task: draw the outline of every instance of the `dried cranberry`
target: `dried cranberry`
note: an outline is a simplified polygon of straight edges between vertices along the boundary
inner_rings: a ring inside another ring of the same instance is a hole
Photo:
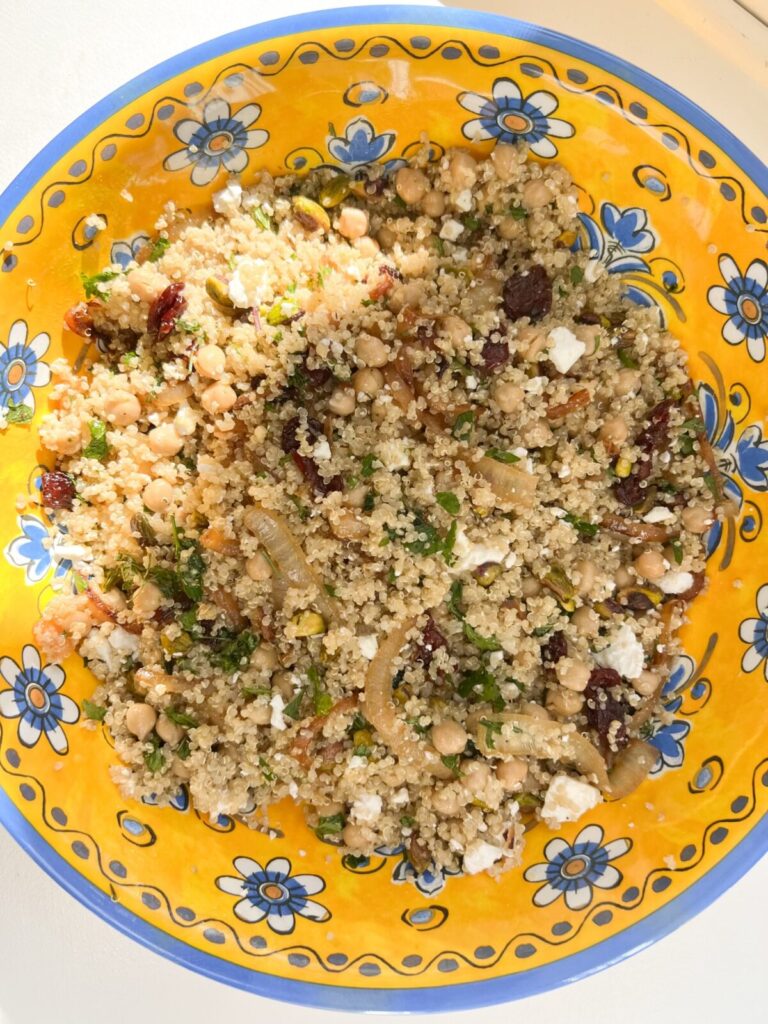
[[[675,403],[673,399],[666,399],[659,403],[649,412],[647,425],[637,436],[635,440],[636,445],[643,451],[649,454],[653,452],[662,450],[668,443],[668,437],[669,421],[671,410]]]
[[[607,748],[607,738],[615,721],[621,723],[613,736],[614,744],[620,748],[626,745],[629,739],[625,719],[631,708],[622,697],[615,696],[612,690],[622,685],[622,679],[614,669],[597,667],[593,669],[585,692],[587,697],[584,707],[584,714],[589,725],[597,734],[603,749]]]
[[[544,664],[554,664],[567,655],[567,642],[563,631],[558,631],[551,634],[541,647],[541,656]]]
[[[305,361],[302,367],[302,372],[306,375],[313,387],[317,390],[321,390],[334,380],[334,374],[328,367],[322,366],[311,370],[307,365]]]
[[[415,659],[428,668],[436,651],[447,646],[447,640],[436,625],[432,617],[428,616],[427,622],[422,634],[422,637],[415,654]]]
[[[532,265],[524,272],[515,273],[505,281],[503,289],[503,306],[508,318],[515,320],[527,315],[534,322],[550,312],[552,301],[552,284],[544,268],[538,265]]]
[[[44,507],[54,509],[71,509],[75,493],[75,486],[71,476],[61,471],[51,471],[42,474],[41,489]]]
[[[403,281],[403,274],[395,267],[388,264],[381,264],[379,267],[379,273],[387,275],[392,279],[398,281]]]
[[[599,325],[601,322],[601,317],[597,314],[588,310],[584,310],[582,313],[574,317],[575,322],[582,325]]]
[[[635,507],[641,505],[645,499],[646,495],[646,491],[636,473],[632,473],[627,477],[614,483],[612,489],[617,501],[623,505],[629,507]]]
[[[624,596],[623,603],[624,608],[632,612],[641,614],[649,611],[655,607],[655,603],[645,594],[636,590],[631,590]]]
[[[286,454],[290,454],[294,463],[315,492],[324,496],[334,491],[343,491],[343,481],[341,475],[336,475],[327,480],[321,475],[317,466],[312,458],[300,454],[299,449],[300,445],[299,434],[302,420],[297,415],[284,424],[281,436],[281,447]],[[315,418],[307,418],[306,435],[314,442],[324,436],[321,425]]]
[[[172,331],[176,321],[187,307],[187,302],[181,293],[184,288],[184,282],[174,282],[165,288],[150,306],[147,323],[147,331],[161,339],[168,336]]]
[[[91,338],[94,333],[94,322],[86,303],[80,302],[67,311],[64,316],[64,321],[67,328],[71,331],[79,336],[87,338]]]
[[[508,344],[506,340],[496,341],[489,339],[484,342],[481,352],[485,372],[491,373],[503,367],[510,360],[510,352]]]

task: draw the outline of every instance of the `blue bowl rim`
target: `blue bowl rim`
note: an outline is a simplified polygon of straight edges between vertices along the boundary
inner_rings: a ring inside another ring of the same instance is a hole
[[[87,908],[126,935],[175,962],[208,977],[266,997],[326,1009],[380,1012],[433,1012],[474,1008],[530,996],[585,977],[636,953],[661,938],[706,907],[751,868],[768,848],[768,815],[763,815],[736,847],[687,890],[656,911],[612,937],[554,963],[497,978],[444,986],[402,989],[354,988],[281,978],[245,968],[199,950],[148,923],[113,900],[70,866],[22,815],[4,791],[0,790],[0,823],[42,869]],[[0,196],[0,224],[6,220],[27,193],[58,159],[105,119],[151,89],[194,66],[238,48],[278,37],[324,29],[386,24],[443,27],[478,30],[544,45],[561,53],[592,62],[659,100],[725,151],[762,192],[768,196],[768,167],[746,146],[702,108],[654,76],[596,46],[520,20],[468,10],[402,5],[334,9],[267,21],[222,35],[167,59],[119,87],[69,124],[26,165]]]

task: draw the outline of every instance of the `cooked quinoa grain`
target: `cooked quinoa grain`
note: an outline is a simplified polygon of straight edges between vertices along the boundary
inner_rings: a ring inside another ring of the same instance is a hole
[[[301,179],[259,175],[251,186],[214,196],[214,215],[194,221],[170,204],[157,228],[166,242],[95,288],[96,297],[69,312],[66,322],[100,345],[86,377],[61,361],[41,437],[57,464],[43,479],[43,503],[55,510],[80,558],[81,594],[56,596],[36,627],[36,640],[53,659],[79,650],[100,682],[95,693],[123,764],[114,777],[126,795],[168,798],[184,783],[200,813],[243,815],[288,796],[301,803],[318,838],[360,855],[382,844],[405,844],[414,863],[497,873],[519,862],[525,827],[542,818],[551,828],[636,787],[656,759],[647,737],[687,603],[704,585],[703,533],[717,515],[720,488],[680,346],[650,311],[627,304],[616,279],[571,246],[576,230],[576,190],[562,165],[529,162],[525,148],[498,146],[488,161],[455,150],[433,165],[417,161],[388,180],[377,168],[352,180],[325,170]]]

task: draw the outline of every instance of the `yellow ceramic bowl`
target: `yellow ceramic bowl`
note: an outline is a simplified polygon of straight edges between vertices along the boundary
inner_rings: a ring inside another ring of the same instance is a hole
[[[586,44],[501,18],[429,8],[380,8],[314,14],[246,29],[194,49],[142,75],[79,118],[35,159],[0,199],[0,328],[0,404],[10,422],[0,437],[0,575],[0,819],[44,868],[94,911],[140,941],[202,973],[267,995],[323,1006],[383,1009],[454,1009],[529,994],[596,969],[647,944],[705,905],[757,859],[768,838],[767,682],[768,676],[768,561],[762,529],[768,483],[766,343],[768,316],[766,167],[697,107],[655,79]],[[123,800],[108,776],[115,757],[107,731],[86,721],[80,708],[95,682],[75,656],[62,666],[42,665],[30,629],[57,580],[68,584],[67,540],[40,508],[37,420],[45,410],[52,358],[77,355],[71,335],[63,336],[62,314],[79,296],[78,274],[131,259],[169,197],[181,206],[202,207],[233,171],[247,183],[257,168],[304,171],[320,164],[350,171],[376,160],[396,168],[427,131],[437,158],[448,145],[464,144],[486,155],[497,140],[526,139],[538,160],[561,159],[581,186],[581,230],[573,244],[589,248],[638,302],[655,305],[688,350],[709,437],[737,515],[709,533],[709,585],[684,633],[685,649],[666,686],[668,721],[652,738],[660,757],[650,780],[627,800],[605,805],[555,836],[541,827],[530,832],[523,867],[501,880],[417,875],[401,849],[382,849],[370,860],[343,859],[306,829],[295,807],[281,804],[273,814],[274,836],[260,835],[226,817],[211,822],[195,813],[184,791],[165,809]]]

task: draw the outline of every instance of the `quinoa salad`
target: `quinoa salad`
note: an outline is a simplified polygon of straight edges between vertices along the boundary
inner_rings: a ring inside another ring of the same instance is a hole
[[[53,465],[42,477],[42,502],[67,537],[76,572],[74,591],[56,594],[35,627],[35,640],[52,660],[78,652],[99,682],[84,715],[105,723],[120,761],[112,776],[126,797],[168,800],[185,784],[199,813],[231,816],[267,831],[271,804],[287,798],[299,804],[317,838],[357,857],[402,844],[414,866],[499,874],[520,862],[526,830],[538,824],[556,829],[606,800],[621,799],[642,783],[658,757],[648,739],[664,714],[659,699],[688,605],[705,585],[703,536],[722,510],[722,488],[679,342],[660,326],[658,311],[628,304],[615,277],[577,247],[577,190],[563,165],[532,161],[525,146],[498,145],[486,161],[456,149],[430,164],[427,154],[389,176],[374,167],[349,176],[328,169],[278,179],[265,172],[217,191],[207,216],[167,206],[136,261],[83,277],[84,299],[66,313],[66,328],[87,341],[76,369],[60,359],[40,436]]]

